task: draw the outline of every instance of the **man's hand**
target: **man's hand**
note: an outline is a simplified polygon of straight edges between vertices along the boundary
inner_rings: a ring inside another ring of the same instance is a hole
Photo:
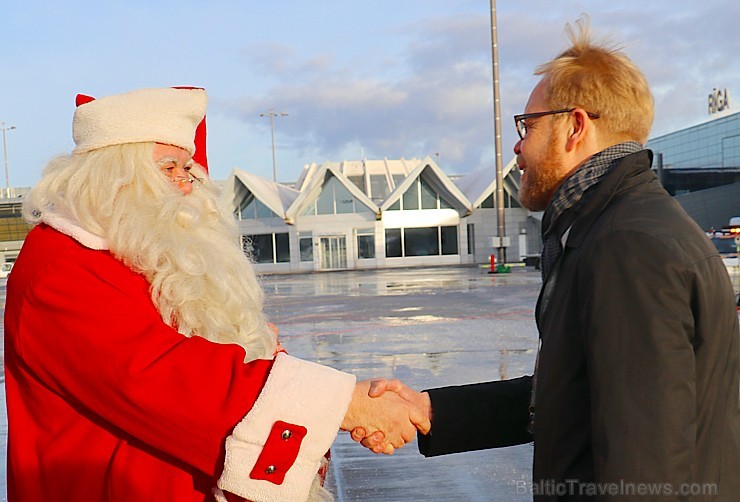
[[[375,395],[371,395],[371,381],[362,381],[357,383],[349,408],[340,429],[349,431],[359,429],[363,430],[363,437],[367,434],[380,433],[382,440],[376,442],[371,448],[374,452],[392,454],[396,448],[400,448],[414,439],[417,429],[427,431],[431,426],[429,420],[422,410],[402,398],[399,394],[392,392],[385,393],[385,389],[373,391]]]
[[[428,393],[415,391],[398,380],[375,379],[371,381],[368,395],[373,398],[378,398],[389,392],[395,393],[413,407],[422,419],[414,424],[421,434],[427,434],[431,428],[432,410],[431,401]],[[362,427],[356,427],[351,432],[351,438],[376,453],[388,453],[389,445],[386,441],[382,430],[376,431],[367,430]]]

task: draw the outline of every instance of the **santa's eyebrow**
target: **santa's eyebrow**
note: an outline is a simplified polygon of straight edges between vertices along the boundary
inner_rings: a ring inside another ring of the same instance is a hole
[[[155,162],[158,168],[171,163],[176,165],[174,166],[180,165],[180,162],[178,158],[171,156],[165,156]],[[184,168],[187,167],[192,167],[193,163],[192,159],[189,159],[182,164]]]

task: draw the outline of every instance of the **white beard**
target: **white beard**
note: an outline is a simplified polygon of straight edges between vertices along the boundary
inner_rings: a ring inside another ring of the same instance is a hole
[[[111,252],[134,270],[144,275],[151,285],[152,299],[166,323],[186,336],[200,336],[215,342],[240,344],[246,351],[246,360],[273,358],[276,346],[276,336],[267,325],[263,313],[263,295],[251,263],[241,250],[233,217],[221,203],[210,183],[207,181],[190,195],[185,196],[173,189],[172,194],[162,198],[146,196],[131,186],[122,188],[118,195],[107,238]]]

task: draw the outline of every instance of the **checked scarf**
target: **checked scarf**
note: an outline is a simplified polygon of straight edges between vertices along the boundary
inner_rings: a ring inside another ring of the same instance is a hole
[[[545,212],[543,219],[543,247],[541,260],[543,279],[548,277],[562,250],[561,239],[576,217],[577,211],[568,211],[579,206],[587,191],[592,187],[625,156],[644,149],[640,142],[630,141],[611,146],[594,155],[588,160],[559,186]]]

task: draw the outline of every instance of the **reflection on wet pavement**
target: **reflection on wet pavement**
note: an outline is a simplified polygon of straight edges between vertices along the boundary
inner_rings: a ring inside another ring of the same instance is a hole
[[[541,282],[538,271],[520,269],[508,274],[489,275],[486,270],[473,267],[457,267],[361,272],[339,272],[286,277],[278,275],[263,277],[268,313],[281,330],[280,338],[291,354],[354,373],[361,379],[380,376],[399,378],[417,389],[516,377],[530,373],[533,366],[537,341],[533,310]],[[532,446],[528,445],[425,459],[418,452],[415,441],[392,456],[375,456],[353,443],[345,433],[341,433],[333,447],[329,484],[338,501],[406,501],[411,500],[450,501],[531,500],[529,493],[517,493],[516,481],[528,481],[531,476]]]

